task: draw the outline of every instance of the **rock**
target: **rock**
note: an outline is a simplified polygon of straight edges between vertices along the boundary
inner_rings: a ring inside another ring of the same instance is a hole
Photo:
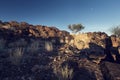
[[[74,44],[78,49],[82,49],[89,48],[89,43],[93,43],[102,47],[105,48],[106,44],[105,39],[107,38],[107,34],[100,32],[97,32],[93,33],[83,33],[75,35],[71,35],[74,37]]]
[[[76,34],[70,34],[69,32],[60,30],[54,27],[51,27],[39,25],[32,25],[25,22],[23,22],[19,23],[15,21],[7,22],[2,22],[1,20],[0,25],[0,40],[6,41],[5,42],[5,43],[1,41],[1,44],[4,43],[4,51],[0,51],[2,55],[0,55],[2,59],[0,61],[1,66],[0,71],[2,71],[0,74],[5,75],[2,79],[6,77],[11,80],[13,78],[13,80],[20,79],[19,77],[24,75],[28,75],[23,77],[23,79],[27,80],[44,80],[57,80],[57,76],[54,74],[54,69],[59,72],[61,68],[65,65],[68,65],[68,69],[73,69],[74,75],[72,76],[73,80],[77,80],[81,79],[86,80],[104,80],[99,65],[103,62],[108,59],[104,59],[107,55],[109,59],[110,61],[113,57],[115,62],[120,62],[120,47],[119,49],[120,43],[120,38],[112,36],[108,38],[108,35],[103,32],[92,32]],[[22,56],[20,65],[17,65],[16,68],[19,67],[20,69],[18,70],[13,67],[16,65],[13,65],[6,60],[7,57],[9,59],[9,49],[15,49],[20,47],[22,47],[25,51],[23,56]],[[114,66],[117,64],[113,63],[105,62],[105,63],[101,68],[106,70],[102,70],[104,75],[105,73],[105,78],[108,80],[117,79],[119,80],[119,75],[115,75],[118,74],[115,72],[111,72],[111,70],[114,71],[115,68],[120,68]],[[117,49],[112,51],[112,48],[116,48]],[[8,56],[3,56],[7,54],[4,53],[8,53]],[[109,54],[113,55],[110,58],[109,55]],[[12,71],[8,68],[13,68]],[[111,79],[107,77],[112,76]],[[10,72],[9,75],[6,73]],[[106,73],[103,72],[108,70],[107,71]],[[17,76],[16,78],[12,77]],[[6,68],[3,67],[8,67]],[[16,74],[17,71],[17,75]]]
[[[56,37],[57,36],[55,32],[56,31],[47,31],[50,33],[48,35],[51,37]]]
[[[13,33],[13,37],[14,36],[18,35],[16,36],[28,37],[43,38],[58,37],[58,38],[63,37],[64,37],[65,40],[65,37],[70,37],[70,36],[69,32],[65,31],[62,31],[54,27],[49,27],[40,25],[36,25],[35,27],[35,25],[31,25],[25,22],[23,22],[19,23],[15,21],[10,21],[12,22],[7,22],[5,23],[1,22],[0,25],[1,23],[0,32],[2,30],[4,30],[0,33],[5,34],[3,35],[7,37],[10,36],[10,31],[12,35]]]
[[[112,45],[113,47],[117,47],[120,46],[120,38],[119,38],[115,36],[111,36]]]
[[[90,38],[86,35],[88,34],[77,34],[79,35],[75,35],[74,38],[74,45],[79,49],[89,48],[89,46]],[[84,38],[83,39],[83,37],[84,37]]]
[[[104,76],[105,80],[120,80],[120,64],[108,62],[103,62],[101,65],[101,69]]]
[[[38,65],[34,65],[31,70],[33,72],[35,72],[40,69],[40,66]]]
[[[90,53],[92,54],[88,54],[90,55],[88,56],[90,60],[93,60],[91,61],[95,63],[98,64],[102,61],[101,60],[105,59],[106,55],[105,54],[97,53]]]
[[[102,73],[101,73],[101,70],[99,69],[100,68],[99,65],[95,64],[96,63],[90,62],[89,60],[84,61],[80,60],[79,65],[80,66],[80,69],[82,67],[82,69],[86,69],[86,73],[87,75],[86,76],[90,76],[91,75],[92,79],[89,78],[89,79],[85,79],[85,80],[104,80]],[[85,75],[82,75],[85,76]],[[80,80],[78,79],[78,80]],[[81,70],[80,71],[81,71]],[[81,72],[80,72],[81,73]],[[81,74],[80,74],[81,75]],[[83,80],[84,80],[84,79]]]

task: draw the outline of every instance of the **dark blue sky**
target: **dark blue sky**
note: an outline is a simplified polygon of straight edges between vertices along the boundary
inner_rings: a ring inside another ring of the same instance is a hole
[[[15,20],[19,22],[23,21],[27,22],[31,24],[38,24],[50,26],[55,26],[63,30],[68,30],[67,27],[68,24],[81,23],[86,27],[83,31],[87,32],[88,31],[104,31],[109,33],[109,28],[120,24],[120,0],[0,0],[0,19],[4,21],[8,21]]]

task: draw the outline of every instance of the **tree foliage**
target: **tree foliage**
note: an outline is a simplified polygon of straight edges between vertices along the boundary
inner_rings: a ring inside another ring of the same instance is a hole
[[[68,28],[75,33],[78,33],[76,32],[80,31],[85,28],[82,24],[71,24],[67,26],[69,27]]]
[[[112,28],[111,29],[112,34],[117,36],[120,37],[120,25]]]

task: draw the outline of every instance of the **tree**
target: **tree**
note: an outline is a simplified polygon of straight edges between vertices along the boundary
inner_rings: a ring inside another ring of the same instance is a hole
[[[67,26],[69,27],[68,28],[75,33],[78,33],[76,32],[80,31],[85,28],[82,24],[71,24]]]
[[[120,25],[112,28],[111,29],[112,34],[117,36],[120,37]]]

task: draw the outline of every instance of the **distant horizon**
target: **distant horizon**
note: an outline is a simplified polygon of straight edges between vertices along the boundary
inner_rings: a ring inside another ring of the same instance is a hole
[[[99,31],[104,32],[108,34],[111,34],[109,30],[111,27],[115,26],[120,25],[120,0],[50,0],[52,1],[46,0],[8,0],[1,0],[0,11],[1,9],[0,16],[0,20],[5,21],[16,21],[20,22],[24,21],[30,24],[37,25],[55,26],[56,27],[61,30],[65,30],[70,32],[70,30],[66,27],[70,24],[83,24],[85,27],[85,29],[80,32],[97,32]]]

